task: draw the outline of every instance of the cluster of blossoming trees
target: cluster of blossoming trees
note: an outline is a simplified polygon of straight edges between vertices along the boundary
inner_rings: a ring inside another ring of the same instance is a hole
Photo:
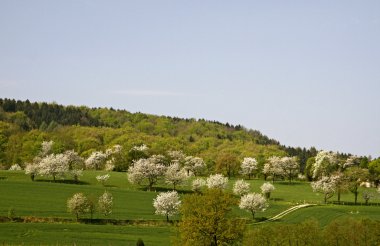
[[[30,175],[31,179],[34,180],[37,175],[48,177],[52,177],[54,181],[58,178],[63,179],[68,176],[71,176],[76,182],[81,175],[84,169],[94,169],[98,170],[103,169],[110,171],[113,170],[115,161],[114,156],[120,153],[122,148],[120,145],[116,145],[108,149],[104,152],[100,151],[95,151],[86,159],[82,158],[77,152],[71,150],[56,154],[52,152],[53,141],[44,141],[41,145],[41,150],[31,163],[26,164],[25,173]]]
[[[164,155],[151,155],[147,153],[149,149],[145,144],[130,149],[131,155],[135,157],[128,169],[128,180],[133,184],[146,186],[149,191],[161,179],[173,187],[173,191],[159,194],[153,203],[157,214],[164,215],[167,219],[178,212],[181,203],[176,188],[190,178],[204,173],[206,165],[202,158],[193,156],[186,156],[182,151],[169,151]],[[112,171],[115,167],[115,157],[121,153],[122,147],[118,144],[104,151],[93,151],[86,160],[72,150],[56,154],[52,153],[53,141],[46,141],[42,143],[40,153],[34,158],[33,162],[26,165],[25,171],[34,181],[35,175],[49,176],[55,179],[71,176],[76,182],[84,169],[90,169]],[[342,192],[351,191],[355,196],[356,204],[360,185],[368,185],[368,170],[358,167],[356,157],[352,156],[342,162],[335,152],[319,151],[308,171],[312,174],[313,181],[311,185],[314,191],[324,194],[325,202],[335,194],[338,194],[338,203]],[[288,179],[290,183],[299,173],[300,167],[296,157],[287,157],[271,156],[260,169],[256,159],[252,157],[247,157],[242,160],[240,167],[240,174],[248,179],[259,174],[259,169],[265,180],[269,178],[274,182],[277,178]],[[261,186],[262,194],[250,192],[250,184],[243,180],[237,180],[233,186],[233,193],[240,198],[239,208],[250,211],[254,219],[255,212],[265,210],[268,206],[267,200],[274,189],[273,185],[267,182]],[[196,193],[202,193],[202,189],[226,189],[229,179],[221,174],[214,174],[206,178],[196,177],[192,179],[191,189]],[[68,209],[77,215],[93,210],[91,204],[83,194],[78,193],[68,200]],[[112,204],[112,195],[106,192],[99,200],[99,208],[104,214],[111,213],[107,210]],[[99,182],[105,185],[110,176],[109,174],[96,176]],[[364,191],[363,196],[366,202],[373,196],[370,192]],[[18,170],[20,166],[13,166],[13,170]]]

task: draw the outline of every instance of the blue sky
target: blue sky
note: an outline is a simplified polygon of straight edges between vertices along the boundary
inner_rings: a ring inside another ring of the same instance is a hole
[[[111,107],[154,114],[206,119],[243,125],[248,128],[256,129],[286,145],[324,149],[376,157],[380,155],[380,42],[380,1],[212,1],[123,1],[71,0],[60,1],[48,0],[42,1],[0,0],[0,97],[52,102],[68,105],[85,105],[93,107]]]

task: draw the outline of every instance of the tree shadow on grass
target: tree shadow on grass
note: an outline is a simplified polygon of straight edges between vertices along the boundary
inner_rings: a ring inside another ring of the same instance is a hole
[[[284,185],[296,186],[297,185],[302,185],[303,183],[296,181],[297,182],[292,181],[291,183],[288,181],[278,181],[274,183],[274,186],[277,182],[277,184]]]
[[[69,184],[80,185],[89,185],[90,183],[82,181],[66,180],[55,180],[57,181],[50,180],[38,179],[33,180],[36,182],[40,182],[57,183]]]
[[[7,178],[8,177],[2,176],[0,176],[0,180],[6,180]]]
[[[151,192],[165,192],[172,191],[175,190],[171,187],[152,187]],[[177,193],[185,194],[189,194],[194,193],[193,191],[189,190],[184,190],[180,188],[176,188],[175,191],[179,192]],[[138,188],[138,190],[146,191],[150,191],[148,189],[148,187],[140,187],[142,188]]]
[[[273,201],[284,201],[284,199],[282,198],[271,198],[268,200]]]

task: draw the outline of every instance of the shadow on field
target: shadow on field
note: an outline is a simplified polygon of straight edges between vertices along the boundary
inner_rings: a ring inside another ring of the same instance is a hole
[[[154,192],[165,192],[172,191],[174,190],[173,188],[165,187],[153,187],[150,191]],[[178,188],[176,189],[175,190],[176,191],[179,193],[185,194],[189,194],[194,193],[194,192],[190,190],[187,190],[179,189]],[[143,188],[139,188],[139,190],[145,191],[149,191],[148,189],[149,188],[145,187]]]
[[[300,182],[291,182],[291,183],[288,181],[278,181],[274,183],[274,186],[277,182],[277,184],[286,185],[294,186],[298,185],[302,185],[304,183]]]
[[[6,177],[0,176],[0,180],[6,180],[8,178]]]
[[[82,181],[66,180],[55,180],[57,181],[50,180],[36,179],[35,182],[41,182],[58,183],[68,184],[81,185],[89,185],[90,183]]]
[[[268,200],[275,201],[284,201],[284,199],[282,198],[271,198]]]

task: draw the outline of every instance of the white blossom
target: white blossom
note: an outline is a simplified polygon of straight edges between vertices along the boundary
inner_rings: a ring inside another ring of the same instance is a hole
[[[64,154],[68,160],[69,169],[71,170],[74,169],[78,169],[82,170],[84,168],[83,163],[84,165],[84,160],[78,153],[73,150],[67,150],[69,151],[65,151]]]
[[[38,165],[35,163],[29,163],[27,164],[26,165],[25,170],[25,174],[29,174],[32,180],[34,181],[35,176],[38,174]]]
[[[170,216],[177,214],[179,210],[181,203],[178,193],[176,191],[172,191],[170,192],[163,192],[159,193],[155,199],[153,201],[153,205],[156,210],[155,212],[157,215],[161,215],[166,216],[168,222]]]
[[[250,193],[241,197],[240,203],[239,204],[239,208],[246,210],[252,213],[253,219],[255,214],[255,213],[259,211],[264,211],[269,205],[266,200],[265,197],[260,194],[254,193]]]
[[[100,175],[96,176],[97,181],[99,182],[104,186],[106,182],[107,182],[110,177],[110,175],[108,174],[104,174],[106,175]]]
[[[336,191],[337,187],[336,188],[336,184],[338,176],[330,176],[332,177],[326,176],[322,176],[322,178],[316,181],[311,183],[312,188],[314,192],[318,192],[324,194],[324,202],[326,203],[329,198],[331,198]]]
[[[7,170],[12,171],[18,171],[22,170],[21,166],[18,164],[14,164]]]
[[[282,157],[280,162],[279,163],[279,167],[282,171],[282,173],[283,175],[288,177],[290,183],[293,177],[294,176],[299,172],[299,167],[300,169],[299,163],[297,162],[295,157]]]
[[[145,144],[141,144],[143,145],[137,146],[132,147],[130,151],[137,151],[144,152],[148,150],[149,149]]]
[[[271,175],[274,182],[275,176],[279,176],[283,175],[283,172],[281,166],[281,158],[277,156],[273,156],[269,158],[267,163],[264,164],[263,173],[267,175]]]
[[[192,174],[196,175],[198,174],[204,169],[205,165],[205,164],[202,158],[199,157],[187,156],[185,159],[184,163],[184,167],[188,174],[188,175]]]
[[[250,184],[247,182],[243,180],[237,180],[234,184],[233,189],[233,193],[236,195],[241,196],[249,193],[250,189]]]
[[[323,151],[319,151],[321,152],[318,152],[315,158],[315,162],[312,168],[313,172],[313,178],[317,178],[321,176],[326,176],[328,175],[337,168],[338,163],[337,154],[333,152]]]
[[[349,156],[343,165],[343,168],[346,168],[359,165],[359,157],[354,155],[350,155],[352,156]]]
[[[167,168],[165,174],[165,182],[168,184],[174,185],[173,186],[175,190],[176,186],[180,184],[186,180],[188,176],[187,175],[186,171],[183,169],[181,169],[178,162],[174,162],[168,167]]]
[[[106,191],[99,197],[98,203],[99,211],[105,215],[106,216],[111,214],[112,212],[113,202],[113,198],[112,194]]]
[[[67,204],[68,211],[74,214],[75,214],[77,219],[79,218],[79,215],[89,212],[89,205],[88,200],[84,195],[83,193],[76,193],[72,197],[68,199]]]
[[[141,185],[145,180],[147,183],[149,191],[152,187],[164,173],[166,169],[166,167],[161,163],[157,162],[157,158],[149,158],[147,159],[139,159],[138,161],[134,161],[132,165],[129,167],[128,172],[128,180],[132,183]]]
[[[39,163],[38,164],[38,174],[42,176],[52,176],[55,181],[56,176],[57,177],[63,177],[68,170],[69,172],[68,159],[65,154],[60,154],[54,155],[56,154],[50,154],[50,155],[43,157]]]
[[[204,179],[200,178],[197,178],[193,180],[192,185],[192,190],[196,192],[200,192],[202,188],[202,187],[206,186],[206,181]]]
[[[89,169],[94,169],[98,170],[102,169],[103,166],[108,156],[108,155],[104,153],[101,151],[94,151],[85,161],[86,168]]]
[[[257,162],[255,158],[247,157],[245,158],[244,158],[242,163],[241,164],[241,174],[246,175],[250,178],[253,173],[258,169],[257,164]]]
[[[227,186],[228,182],[228,178],[223,176],[222,174],[216,174],[214,175],[210,175],[206,180],[206,184],[209,189],[215,188],[218,189],[225,189]]]
[[[113,171],[115,167],[114,162],[115,164],[115,159],[113,156],[111,159],[107,160],[105,166],[104,170],[107,171]]]
[[[40,157],[43,157],[49,154],[50,154],[50,153],[52,149],[52,147],[54,143],[53,141],[43,141],[41,144],[41,150],[39,154]]]
[[[266,197],[267,198],[269,198],[272,191],[276,190],[275,189],[274,185],[270,184],[272,183],[267,182],[263,184],[260,188],[262,192]]]
[[[186,155],[181,151],[169,151],[167,152],[170,158],[174,161],[182,162],[185,159]]]

